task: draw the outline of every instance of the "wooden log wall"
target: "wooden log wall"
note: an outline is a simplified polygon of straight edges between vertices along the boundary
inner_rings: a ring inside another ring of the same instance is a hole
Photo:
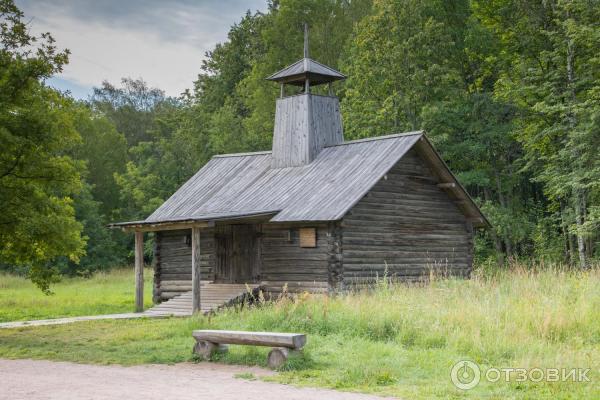
[[[288,292],[295,293],[306,291],[313,292],[327,292],[329,287],[328,282],[329,240],[328,235],[329,229],[327,225],[319,226],[309,225],[316,228],[317,240],[317,246],[313,248],[306,248],[300,247],[298,231],[298,226],[285,226],[274,224],[262,224],[261,251],[262,260],[261,269],[261,281],[266,291],[276,295],[281,292],[283,287],[287,283]],[[292,234],[290,239],[290,229]]]
[[[348,287],[364,286],[373,282],[378,277],[382,279],[387,268],[389,278],[404,280],[419,280],[433,273],[446,275],[469,276],[472,267],[473,249],[473,237],[472,228],[463,214],[445,191],[437,186],[438,181],[415,150],[411,150],[371,190],[343,219],[343,260],[344,284]]]
[[[338,292],[344,289],[344,279],[343,256],[343,229],[338,221],[334,221],[329,224],[328,235],[328,260],[327,264],[328,274],[328,282],[330,291]]]
[[[155,301],[169,299],[184,292],[192,291],[192,262],[191,229],[184,230],[162,231],[156,233],[154,297]],[[210,228],[203,228],[200,233],[201,247],[200,258],[201,280],[213,280],[214,274],[214,230]]]

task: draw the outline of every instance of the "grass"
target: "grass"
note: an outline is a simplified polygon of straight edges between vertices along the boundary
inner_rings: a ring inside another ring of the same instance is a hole
[[[113,271],[109,273],[97,273],[91,278],[67,278],[52,286],[53,295],[45,295],[29,281],[21,277],[5,274],[0,274],[0,322],[64,317],[88,315],[108,314],[134,311],[134,281],[133,268]],[[145,273],[145,304],[150,307],[152,296],[152,271],[148,269]]]
[[[0,330],[0,358],[35,358],[106,364],[174,363],[193,360],[191,330],[200,328],[307,332],[308,340],[303,356],[291,359],[277,375],[259,378],[298,385],[317,386],[418,399],[600,399],[600,270],[581,272],[550,270],[534,272],[519,269],[487,276],[477,276],[470,280],[435,280],[427,286],[381,285],[375,291],[331,298],[306,294],[293,300],[287,299],[251,308],[232,309],[211,317],[86,322],[68,325]],[[455,388],[450,381],[450,371],[454,363],[464,359],[474,360],[485,369],[490,367],[549,368],[591,368],[590,382],[517,382],[514,375],[510,382],[482,382],[474,389],[465,392]],[[230,346],[230,353],[216,356],[220,362],[264,366],[268,348]],[[251,379],[250,375],[239,375],[244,379]]]
[[[246,372],[242,373],[238,373],[234,374],[234,377],[239,379],[252,380],[256,380],[257,378],[253,373],[249,372]]]

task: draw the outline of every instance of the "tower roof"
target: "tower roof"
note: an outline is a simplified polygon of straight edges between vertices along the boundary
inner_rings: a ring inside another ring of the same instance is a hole
[[[303,86],[307,78],[308,78],[312,86],[344,79],[347,77],[336,70],[307,57],[305,57],[283,69],[266,78],[268,80],[300,86]]]
[[[304,27],[304,58],[301,59],[281,70],[266,78],[268,80],[279,82],[283,84],[288,84],[300,86],[305,86],[306,82],[311,86],[332,82],[338,80],[344,80],[346,76],[334,69],[309,58],[308,41],[308,26],[305,22]],[[309,86],[307,85],[307,92]]]

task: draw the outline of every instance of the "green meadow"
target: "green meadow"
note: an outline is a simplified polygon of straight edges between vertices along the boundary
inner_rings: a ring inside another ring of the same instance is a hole
[[[52,285],[52,295],[46,295],[42,292],[30,281],[21,277],[8,274],[0,274],[0,322],[66,317],[131,312],[135,309],[133,303],[135,283],[132,269],[119,269],[106,273],[101,272],[95,274],[90,278],[63,278],[61,282]],[[152,303],[152,271],[148,269],[145,273],[145,305],[149,307]]]
[[[291,359],[275,376],[261,378],[294,385],[315,386],[396,396],[408,399],[600,399],[600,270],[596,268],[586,272],[555,269],[534,270],[515,269],[492,274],[476,273],[472,280],[434,280],[426,285],[381,284],[372,291],[329,297],[306,294],[248,307],[235,307],[208,317],[97,321],[54,326],[0,330],[0,357],[45,359],[104,364],[124,364],[196,362],[192,350],[191,330],[203,328],[303,332],[308,334],[308,343],[302,355]],[[53,288],[55,295],[46,298],[19,278],[0,277],[2,318],[49,317],[90,313],[132,311],[133,275],[130,271],[118,271],[87,280],[79,279],[66,280]],[[508,381],[489,382],[484,379],[473,390],[456,389],[450,378],[451,367],[460,360],[473,360],[484,372],[490,368],[590,368],[589,382],[519,382],[513,373]],[[215,356],[218,362],[264,366],[268,348],[231,346],[228,354]],[[239,379],[256,379],[252,375],[239,374]],[[13,294],[11,302],[4,297],[9,292]]]

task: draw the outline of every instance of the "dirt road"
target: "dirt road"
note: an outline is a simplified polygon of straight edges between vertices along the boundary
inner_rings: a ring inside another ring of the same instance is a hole
[[[233,377],[238,373],[252,373],[256,376],[264,376],[272,372],[258,368],[237,367],[211,363],[166,365],[150,365],[129,367],[117,366],[104,366],[32,360],[8,360],[0,359],[0,399],[17,400],[21,399],[36,400],[43,399],[78,400],[97,399],[158,400],[202,400],[206,399],[231,400],[256,399],[267,400],[283,399],[290,400],[302,399],[353,400],[382,399],[378,397],[322,389],[300,388],[255,380],[247,380]]]

